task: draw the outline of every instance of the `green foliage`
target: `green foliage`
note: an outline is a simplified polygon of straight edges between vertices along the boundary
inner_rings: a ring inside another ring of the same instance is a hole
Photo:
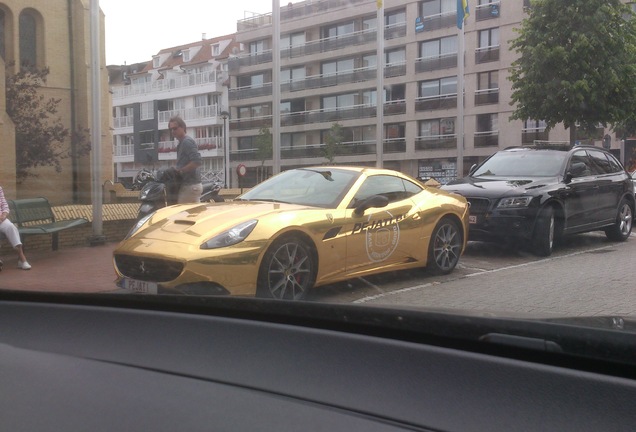
[[[344,139],[344,131],[342,126],[338,123],[334,123],[330,129],[325,136],[325,146],[323,152],[330,164],[334,163],[335,157],[338,153]]]
[[[513,91],[511,105],[516,106],[511,118],[523,120],[528,119],[545,120],[549,129],[560,123],[574,131],[577,124],[588,131],[593,131],[600,123],[604,126],[623,124],[636,116],[636,25],[630,9],[619,0],[533,0],[528,16],[517,31],[519,36],[511,42],[511,48],[521,56],[512,64],[510,79]]]
[[[71,157],[71,147],[64,143],[70,134],[76,156],[87,153],[90,148],[85,129],[80,128],[72,134],[64,126],[59,118],[51,118],[57,115],[60,99],[47,99],[38,92],[45,82],[50,69],[22,69],[19,73],[12,74],[7,66],[6,79],[6,109],[9,116],[15,124],[16,143],[16,174],[18,183],[30,176],[37,176],[32,169],[41,166],[53,166],[58,173],[62,171],[61,160]]]
[[[262,127],[259,131],[256,141],[257,158],[261,161],[261,165],[260,169],[258,173],[258,182],[265,180],[267,177],[264,166],[265,160],[273,158],[273,139],[272,134],[268,127]]]

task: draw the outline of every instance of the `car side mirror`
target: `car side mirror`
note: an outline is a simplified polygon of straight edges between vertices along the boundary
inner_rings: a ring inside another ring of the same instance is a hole
[[[367,209],[372,208],[381,208],[387,206],[390,200],[385,196],[379,195],[374,195],[367,198],[355,207],[354,211],[354,215],[361,216]]]
[[[473,164],[470,169],[468,175],[471,176],[476,170],[478,165],[477,164]]]

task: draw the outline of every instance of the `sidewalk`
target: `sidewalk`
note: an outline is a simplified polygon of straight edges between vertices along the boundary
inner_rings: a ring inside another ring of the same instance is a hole
[[[56,251],[25,251],[28,261],[32,266],[31,270],[22,270],[17,268],[17,254],[4,254],[1,258],[4,264],[0,276],[0,289],[57,292],[70,292],[89,293],[113,291],[118,289],[115,285],[115,273],[112,261],[112,252],[118,243],[108,243],[100,246],[87,246],[61,249]]]

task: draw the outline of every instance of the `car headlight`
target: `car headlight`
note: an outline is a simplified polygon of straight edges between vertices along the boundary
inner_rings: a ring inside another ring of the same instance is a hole
[[[154,211],[138,220],[134,226],[131,229],[126,236],[124,240],[125,240],[133,236],[150,218],[150,217],[154,215]]]
[[[533,197],[529,196],[522,196],[520,197],[516,197],[504,198],[500,200],[497,206],[499,208],[511,208],[528,207],[531,202]]]
[[[210,239],[201,245],[199,249],[215,249],[230,246],[241,242],[253,231],[258,221],[256,220],[250,220],[240,224]]]

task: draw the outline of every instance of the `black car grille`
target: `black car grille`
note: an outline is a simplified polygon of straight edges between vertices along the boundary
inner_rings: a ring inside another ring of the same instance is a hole
[[[470,207],[469,211],[471,215],[481,215],[485,214],[489,211],[490,205],[490,200],[483,198],[476,198],[466,197],[467,201],[470,203]]]
[[[124,276],[129,278],[143,281],[164,282],[170,281],[176,279],[183,270],[183,264],[180,262],[166,260],[162,259],[142,257],[126,255],[115,255],[114,260],[118,270]]]

